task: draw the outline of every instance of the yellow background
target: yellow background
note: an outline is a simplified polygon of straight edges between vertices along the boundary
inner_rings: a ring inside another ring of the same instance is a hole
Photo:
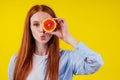
[[[0,3],[0,80],[7,80],[8,78],[8,67],[9,61],[11,56],[18,52],[20,45],[22,37],[23,29],[23,27],[26,15],[28,11],[33,5],[38,4],[45,4],[49,6],[54,10],[58,17],[65,18],[67,23],[69,27],[69,30],[72,36],[78,40],[83,42],[89,47],[93,50],[101,54],[103,58],[104,62],[104,66],[97,72],[95,74],[83,76],[83,75],[74,76],[72,80],[119,80],[120,64],[120,37],[120,1],[118,0],[1,0]],[[73,49],[72,47],[62,41],[59,42],[61,43],[60,47],[64,49]]]

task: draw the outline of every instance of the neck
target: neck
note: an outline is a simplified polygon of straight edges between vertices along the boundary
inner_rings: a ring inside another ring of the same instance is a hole
[[[48,44],[36,43],[36,47],[35,54],[42,56],[46,55],[47,45]]]

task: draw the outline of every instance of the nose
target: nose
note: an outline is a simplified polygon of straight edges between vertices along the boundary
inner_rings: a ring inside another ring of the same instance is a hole
[[[39,29],[40,33],[45,33],[45,32],[42,27],[41,25]]]

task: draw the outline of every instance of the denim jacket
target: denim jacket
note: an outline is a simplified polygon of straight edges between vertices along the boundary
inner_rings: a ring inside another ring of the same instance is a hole
[[[85,75],[94,73],[103,65],[103,61],[100,55],[101,54],[98,54],[93,51],[84,44],[84,43],[81,42],[76,45],[78,46],[76,46],[74,51],[70,50],[60,50],[61,58],[60,56],[59,65],[59,75],[58,80],[72,80],[72,76],[75,75]],[[16,55],[12,56],[12,57],[9,64],[8,71],[8,77],[9,79],[7,80],[13,80],[12,77],[13,79],[14,66]],[[43,67],[44,71],[42,72],[42,76],[41,74],[39,75],[41,78],[41,80],[44,80],[45,71],[46,69],[44,65]],[[87,61],[88,58],[91,61]],[[44,60],[45,62],[46,64],[46,60]]]

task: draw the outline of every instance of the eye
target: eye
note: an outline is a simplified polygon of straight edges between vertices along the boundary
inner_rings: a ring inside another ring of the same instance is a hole
[[[32,25],[38,27],[40,24],[39,23],[35,23]]]

